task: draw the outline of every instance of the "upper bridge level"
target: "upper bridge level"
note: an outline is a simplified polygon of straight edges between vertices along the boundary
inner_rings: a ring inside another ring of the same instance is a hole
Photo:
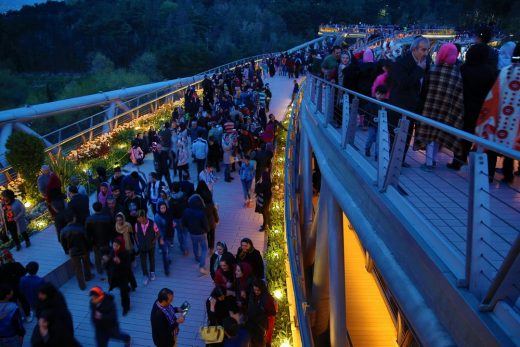
[[[469,163],[456,173],[445,168],[451,154],[441,152],[434,172],[425,172],[419,168],[426,158],[424,151],[409,151],[405,158],[410,168],[402,167],[407,130],[411,122],[422,122],[515,160],[520,160],[520,154],[475,136],[343,88],[308,74],[293,104],[286,149],[285,172],[287,246],[301,343],[305,346],[380,346],[372,338],[384,331],[386,340],[400,346],[511,346],[520,344],[520,278],[519,274],[520,190],[518,181],[508,186],[489,179],[486,156],[481,150],[472,154]],[[58,149],[68,153],[113,129],[145,116],[166,104],[181,99],[187,85],[199,87],[204,75],[223,72],[254,60],[259,62],[278,53],[247,58],[188,78],[0,112],[0,147],[4,145],[12,130],[34,132],[27,124],[38,119],[91,108],[100,112],[42,136],[51,152]],[[378,128],[377,161],[363,154],[368,133],[358,126],[358,117],[371,103],[378,109]],[[336,37],[341,33],[369,38],[378,28],[321,28],[322,37],[288,50],[289,54],[322,47],[330,34]],[[404,40],[421,33],[417,28],[406,32],[383,27],[384,35],[366,41],[355,49],[380,48],[387,39]],[[5,178],[10,179],[16,175],[5,161],[5,150],[3,146],[0,156]],[[451,39],[453,33],[444,29],[422,33],[441,39]],[[398,126],[391,125],[387,120],[389,110],[402,118]],[[374,296],[367,299],[368,305],[361,305],[369,288]],[[369,330],[371,322],[377,325],[381,329]],[[390,134],[396,139],[390,147]]]

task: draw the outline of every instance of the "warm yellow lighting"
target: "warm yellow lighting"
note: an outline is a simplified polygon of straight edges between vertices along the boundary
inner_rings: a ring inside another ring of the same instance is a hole
[[[121,144],[119,144],[118,147],[119,149],[123,149],[127,146],[123,143]]]
[[[276,234],[279,234],[280,232],[280,230],[278,229],[274,229],[274,231],[272,231]]]
[[[274,289],[273,295],[277,300],[281,300],[283,298],[283,294],[282,290],[278,289],[276,289],[275,291]]]
[[[291,347],[291,345],[289,341],[288,340],[284,340],[281,344],[280,347]]]
[[[46,224],[48,223],[42,220],[36,222],[36,226],[38,229],[42,229],[46,228],[48,224]]]
[[[348,226],[350,223],[345,214],[343,219],[344,241],[344,253],[349,255],[348,262],[345,258],[345,288],[348,295],[346,295],[346,311],[347,325],[353,345],[365,345],[387,347],[397,347],[396,338],[397,334],[395,326],[388,310],[387,305],[373,273],[367,272],[365,265],[366,255],[358,238],[354,230],[350,230]]]
[[[26,201],[24,204],[25,207],[28,208],[32,206],[32,203],[30,201]]]

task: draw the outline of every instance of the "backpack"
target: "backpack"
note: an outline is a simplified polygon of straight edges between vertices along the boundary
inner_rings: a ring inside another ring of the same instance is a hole
[[[188,204],[186,194],[183,194],[181,198],[176,198],[172,197],[170,201],[170,208],[174,219],[181,219],[184,211],[188,206]]]

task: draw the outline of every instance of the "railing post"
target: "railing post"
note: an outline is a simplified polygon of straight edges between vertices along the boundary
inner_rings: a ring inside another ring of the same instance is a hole
[[[359,105],[359,99],[355,96],[350,107],[349,115],[347,120],[344,120],[344,122],[347,122],[346,137],[345,142],[346,140],[346,144],[352,145],[354,144],[356,128],[357,120]]]
[[[316,103],[317,111],[321,113],[323,113],[323,83],[320,81],[318,81],[317,86],[317,99]]]
[[[350,118],[350,104],[349,97],[348,93],[345,92],[343,95],[342,119],[342,123],[341,125],[342,127],[341,146],[344,150],[345,149],[347,145],[347,136],[349,123],[348,122]]]
[[[469,169],[470,169],[469,184],[468,213],[467,230],[465,279],[458,284],[467,286],[472,293],[479,299],[485,294],[487,283],[482,279],[483,263],[484,245],[483,240],[490,240],[490,229],[485,226],[490,224],[489,206],[490,208],[487,155],[484,153],[470,152]]]
[[[378,139],[377,143],[378,145],[376,150],[378,158],[378,179],[377,183],[379,191],[383,189],[384,181],[388,169],[389,159],[389,135],[388,128],[387,111],[383,108],[381,108],[378,113],[378,125],[377,132],[378,130],[377,139]]]
[[[395,139],[393,145],[390,162],[389,163],[388,170],[386,174],[383,186],[381,191],[385,192],[389,185],[397,186],[399,182],[399,177],[405,152],[406,143],[409,125],[409,120],[403,116],[399,122],[399,126],[396,130]]]
[[[326,88],[325,93],[325,99],[324,120],[324,127],[327,127],[330,123],[331,122],[334,110],[334,95],[335,91],[333,86],[328,84],[324,87]]]

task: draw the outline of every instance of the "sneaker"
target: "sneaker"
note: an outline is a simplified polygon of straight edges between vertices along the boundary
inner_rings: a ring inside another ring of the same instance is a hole
[[[424,164],[422,164],[420,168],[422,168],[420,169],[426,172],[433,172],[433,166],[428,165]]]
[[[203,267],[201,267],[200,269],[199,267],[199,272],[203,275],[208,275],[209,273],[209,271]]]
[[[461,167],[461,164],[456,162],[451,162],[446,165],[447,168],[451,170],[459,171]]]
[[[25,317],[25,322],[27,323],[31,323],[33,320],[33,312],[31,311],[29,315]]]
[[[149,281],[148,277],[147,279],[146,277],[143,282],[143,285],[146,286],[148,285]]]
[[[156,279],[155,273],[153,272],[151,272],[150,276],[150,280],[153,281]]]

